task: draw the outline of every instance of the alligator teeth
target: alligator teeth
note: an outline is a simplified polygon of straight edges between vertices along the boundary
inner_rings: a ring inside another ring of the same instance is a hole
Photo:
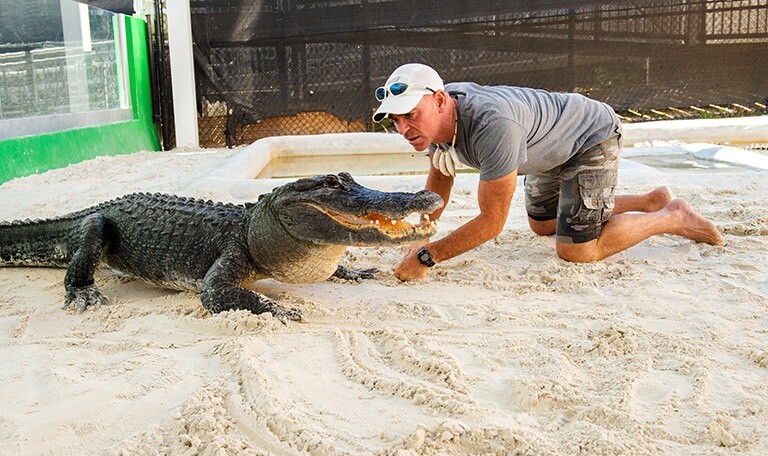
[[[401,237],[410,234],[425,235],[436,230],[436,223],[430,220],[428,215],[414,212],[401,219],[391,219],[379,213],[370,213],[364,216],[358,216],[350,214],[344,214],[328,210],[322,210],[328,215],[339,222],[351,227],[375,229],[394,237]]]
[[[403,219],[406,222],[412,225],[420,225],[422,221],[422,215],[417,212],[413,212]]]

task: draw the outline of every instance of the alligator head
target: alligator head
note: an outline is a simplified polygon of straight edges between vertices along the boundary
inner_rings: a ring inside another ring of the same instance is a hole
[[[436,224],[424,216],[443,206],[443,200],[439,195],[426,190],[415,193],[395,192],[383,192],[367,188],[357,183],[350,174],[343,172],[336,175],[330,174],[301,179],[274,189],[272,193],[260,196],[260,203],[266,203],[287,232],[295,238],[314,244],[354,246],[368,246],[401,244],[428,238],[436,232]]]

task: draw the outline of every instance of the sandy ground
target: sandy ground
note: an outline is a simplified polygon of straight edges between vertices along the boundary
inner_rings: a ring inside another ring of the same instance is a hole
[[[510,217],[502,236],[471,252],[436,266],[426,281],[400,284],[389,271],[405,248],[350,248],[344,264],[384,270],[376,279],[361,284],[333,281],[298,286],[263,280],[252,285],[285,305],[302,308],[306,321],[284,326],[272,318],[240,311],[208,315],[195,295],[164,290],[102,270],[96,281],[111,303],[78,315],[62,310],[64,269],[0,268],[0,385],[0,454],[168,454],[191,455],[307,454],[768,454],[768,173],[752,170],[655,170],[625,163],[620,174],[620,192],[641,192],[663,183],[719,226],[728,244],[722,247],[696,244],[675,236],[658,236],[604,261],[592,264],[569,264],[555,257],[553,239],[537,237],[526,228],[521,191],[516,192]],[[196,153],[163,152],[101,158],[0,185],[0,220],[55,216],[134,191],[164,192],[242,202],[212,188],[190,191],[195,180],[236,153],[227,150]],[[462,175],[440,226],[440,236],[476,214],[476,175]],[[377,182],[385,187],[420,189],[422,177]]]

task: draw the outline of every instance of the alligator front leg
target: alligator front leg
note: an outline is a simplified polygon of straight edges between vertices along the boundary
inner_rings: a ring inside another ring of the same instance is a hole
[[[245,289],[239,286],[241,282],[254,268],[250,261],[239,256],[221,256],[209,270],[204,278],[201,291],[201,299],[204,307],[212,313],[216,313],[228,310],[244,309],[256,314],[268,312],[285,324],[289,320],[300,321],[302,317],[301,310],[293,308],[285,308],[264,295],[250,290]]]
[[[81,236],[79,246],[70,263],[64,281],[66,291],[64,309],[72,308],[78,313],[83,311],[88,307],[97,306],[107,302],[107,298],[94,286],[94,273],[99,263],[105,243],[106,217],[97,213],[88,216],[81,221]]]
[[[338,265],[337,269],[332,276],[335,277],[346,280],[350,280],[360,282],[365,279],[371,279],[375,278],[376,273],[380,272],[377,268],[361,269],[350,269],[345,267],[341,265]]]

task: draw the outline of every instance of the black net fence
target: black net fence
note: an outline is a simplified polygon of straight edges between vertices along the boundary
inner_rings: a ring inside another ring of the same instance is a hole
[[[316,1],[292,0],[191,0],[191,5],[201,145],[207,147],[242,145],[266,136],[376,130],[370,118],[377,104],[373,92],[399,64],[422,62],[434,67],[447,82],[460,81],[524,86],[581,93],[610,104],[626,121],[765,114],[768,94],[768,1],[604,1],[526,0],[512,1],[468,0],[464,1],[342,0]]]

